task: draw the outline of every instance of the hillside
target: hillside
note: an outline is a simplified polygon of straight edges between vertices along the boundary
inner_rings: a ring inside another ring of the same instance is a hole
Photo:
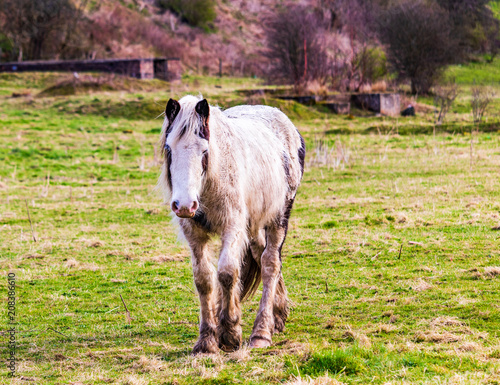
[[[268,0],[232,0],[216,2],[216,17],[212,31],[207,32],[200,28],[193,27],[182,21],[179,16],[169,11],[161,13],[154,0],[104,0],[90,4],[84,12],[93,25],[91,36],[95,49],[93,56],[99,58],[109,57],[170,56],[180,57],[184,68],[198,73],[213,74],[219,71],[219,58],[222,59],[223,73],[228,75],[259,74],[264,64],[260,52],[263,46],[263,32],[260,21],[262,16],[271,10],[275,2]]]

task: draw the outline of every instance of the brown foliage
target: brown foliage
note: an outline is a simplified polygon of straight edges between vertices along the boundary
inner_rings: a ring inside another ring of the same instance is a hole
[[[278,12],[267,15],[264,21],[267,44],[265,56],[271,60],[271,65],[266,75],[274,81],[279,81],[291,83],[298,85],[312,79],[319,80],[326,78],[328,71],[328,59],[323,44],[321,32],[326,26],[322,15],[307,6],[301,5],[296,5],[278,10]]]

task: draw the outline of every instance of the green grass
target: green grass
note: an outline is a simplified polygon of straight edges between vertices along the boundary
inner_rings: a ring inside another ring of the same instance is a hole
[[[146,91],[104,91],[66,96],[46,97],[35,96],[60,80],[60,74],[0,76],[0,257],[0,291],[6,293],[9,270],[17,274],[18,375],[39,384],[81,383],[88,384],[275,384],[326,377],[348,384],[421,383],[498,383],[500,379],[500,309],[498,305],[500,272],[499,232],[492,229],[500,224],[500,136],[497,129],[473,131],[473,150],[468,130],[438,129],[434,136],[432,112],[408,119],[380,117],[340,117],[290,102],[265,99],[261,102],[278,106],[290,115],[307,140],[306,170],[291,219],[288,237],[283,250],[283,272],[291,300],[292,311],[284,333],[275,335],[272,348],[198,357],[189,356],[197,335],[198,307],[187,248],[179,242],[167,208],[154,190],[160,167],[154,150],[162,120],[157,118],[169,97],[200,91],[212,102],[224,107],[247,102],[238,89],[263,87],[258,80],[185,77],[182,84],[161,84]],[[468,109],[468,87],[464,87],[455,112],[450,113],[446,123],[458,127],[471,125]],[[243,334],[248,340],[261,292],[243,306]],[[0,331],[8,330],[6,302],[0,310]],[[0,355],[7,358],[6,335],[1,334]],[[26,209],[27,202],[37,241],[33,242]],[[9,95],[24,89],[32,95],[13,99]],[[0,382],[9,383],[5,366],[0,369]],[[328,147],[326,156],[320,156],[319,139]],[[132,317],[129,324],[120,296],[124,299]],[[488,123],[496,123],[495,109],[488,112]]]
[[[446,77],[455,80],[457,84],[466,85],[476,84],[483,85],[498,85],[500,82],[500,58],[498,57],[491,63],[484,62],[470,63],[459,65],[450,66],[447,70],[445,74]]]

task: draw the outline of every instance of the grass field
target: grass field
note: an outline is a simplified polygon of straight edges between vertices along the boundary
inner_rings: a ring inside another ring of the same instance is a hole
[[[169,210],[153,190],[158,176],[160,159],[154,151],[166,100],[195,90],[222,107],[247,102],[236,89],[261,87],[256,80],[186,77],[180,85],[157,82],[120,85],[121,90],[82,92],[67,96],[45,96],[40,92],[60,81],[61,75],[0,75],[0,291],[7,293],[7,272],[16,273],[17,378],[10,380],[5,364],[0,368],[0,383],[29,384],[258,384],[276,383],[418,384],[500,384],[500,231],[500,147],[499,100],[494,103],[485,128],[473,132],[465,87],[446,125],[434,129],[432,112],[404,120],[378,117],[335,116],[313,108],[264,98],[262,102],[281,107],[299,127],[307,142],[306,170],[290,223],[289,236],[284,248],[284,275],[293,308],[284,333],[275,336],[269,349],[193,357],[189,353],[197,337],[198,303],[192,279],[189,256],[170,222]],[[243,336],[248,340],[261,292],[243,306]],[[7,294],[0,312],[0,355],[7,360]],[[33,223],[34,243],[27,208]],[[131,314],[129,319],[120,295]]]

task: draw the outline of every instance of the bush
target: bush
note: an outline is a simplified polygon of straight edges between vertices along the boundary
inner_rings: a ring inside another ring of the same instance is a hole
[[[365,47],[360,50],[355,59],[355,65],[357,68],[360,75],[360,85],[368,83],[373,83],[384,78],[387,74],[387,57],[383,50],[378,47]]]
[[[0,28],[11,43],[8,60],[35,60],[47,58],[73,56],[80,55],[83,49],[85,39],[80,28],[80,24],[82,17],[82,9],[76,9],[71,0],[0,0]]]
[[[297,86],[311,80],[323,81],[327,77],[329,68],[328,59],[323,43],[324,19],[310,7],[302,5],[295,5],[283,9],[266,17],[264,21],[267,43],[267,50],[264,54],[272,61],[267,73],[268,78],[274,82],[292,83]]]
[[[387,45],[388,61],[401,80],[408,79],[411,83],[411,90],[413,94],[420,93],[427,94],[445,66],[454,62],[458,49],[457,40],[453,37],[451,24],[448,17],[448,13],[436,5],[425,3],[421,0],[416,2],[408,0],[388,10],[381,18],[380,31],[381,40]]]
[[[461,57],[465,59],[472,53],[477,52],[488,53],[491,59],[495,56],[500,46],[499,26],[500,22],[495,16],[491,8],[491,0],[436,0],[439,5],[449,13],[454,35],[455,35],[459,42]]]
[[[162,11],[169,10],[180,16],[182,20],[192,26],[201,28],[207,31],[214,29],[213,23],[216,17],[215,4],[215,0],[156,0],[156,4]]]

